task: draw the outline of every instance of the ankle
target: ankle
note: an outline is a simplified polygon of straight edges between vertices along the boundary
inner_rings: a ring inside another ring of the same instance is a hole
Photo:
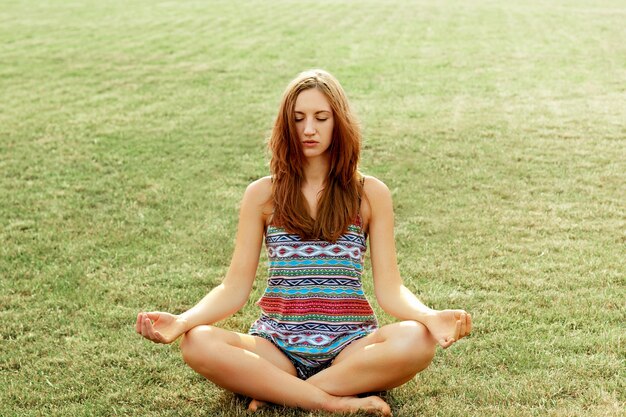
[[[345,411],[347,410],[347,405],[344,397],[334,396],[330,394],[326,394],[320,405],[319,409],[332,412]]]

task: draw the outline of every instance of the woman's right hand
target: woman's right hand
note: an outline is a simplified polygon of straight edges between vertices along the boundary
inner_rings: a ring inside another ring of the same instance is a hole
[[[175,340],[187,330],[185,321],[179,316],[164,312],[140,312],[137,317],[136,326],[136,332],[140,334],[144,337],[156,343],[161,343],[168,344]]]

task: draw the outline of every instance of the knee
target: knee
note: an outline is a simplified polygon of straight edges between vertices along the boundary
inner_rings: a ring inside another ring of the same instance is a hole
[[[428,367],[432,361],[437,347],[428,330],[423,324],[413,321],[406,321],[397,324],[393,337],[391,340],[394,354],[399,366],[416,373]]]
[[[210,358],[215,357],[215,351],[218,347],[217,344],[218,340],[215,336],[215,330],[212,326],[203,325],[192,328],[185,333],[180,344],[180,347],[183,359],[190,367],[196,370],[201,367],[206,367],[207,363]]]

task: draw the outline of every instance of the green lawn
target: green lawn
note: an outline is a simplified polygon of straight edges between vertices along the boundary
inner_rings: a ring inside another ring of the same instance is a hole
[[[244,416],[246,402],[213,386],[184,365],[176,346],[152,345],[134,333],[135,314],[141,310],[185,311],[221,280],[230,262],[240,198],[248,182],[269,173],[264,143],[284,87],[301,69],[325,67],[342,81],[365,131],[362,170],[385,181],[393,193],[400,267],[407,285],[434,308],[464,308],[473,314],[475,332],[449,350],[439,350],[431,368],[387,396],[396,416],[619,416],[626,406],[626,348],[624,344],[626,279],[626,3],[617,0],[581,1],[272,1],[1,1],[0,13],[0,416]],[[244,332],[260,312],[254,304],[266,284],[265,255],[248,307],[221,325]],[[271,407],[261,415],[294,417],[323,415]],[[371,273],[364,277],[371,295]],[[380,312],[381,323],[392,320]]]

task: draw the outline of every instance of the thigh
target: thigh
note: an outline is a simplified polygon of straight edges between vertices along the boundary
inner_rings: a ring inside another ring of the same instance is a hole
[[[339,364],[358,352],[362,352],[372,345],[392,340],[395,338],[405,338],[408,332],[412,334],[416,333],[416,327],[423,329],[417,331],[423,333],[425,342],[428,343],[428,332],[422,324],[411,321],[404,321],[383,326],[366,336],[351,343],[339,353],[333,362],[333,365]]]
[[[434,350],[434,344],[430,339],[430,334],[424,325],[413,321],[405,321],[384,326],[366,336],[351,343],[338,354],[330,367],[311,377],[308,381],[332,395],[343,396],[390,389],[401,385],[408,381],[418,372],[426,367],[432,358]]]
[[[271,342],[261,337],[222,329],[218,327],[206,325],[202,325],[190,330],[186,335],[181,346],[185,350],[184,344],[193,343],[195,350],[204,351],[210,351],[212,345],[223,343],[239,348],[257,355],[271,363],[275,366],[293,375],[297,375],[295,368],[287,356],[276,346]]]

